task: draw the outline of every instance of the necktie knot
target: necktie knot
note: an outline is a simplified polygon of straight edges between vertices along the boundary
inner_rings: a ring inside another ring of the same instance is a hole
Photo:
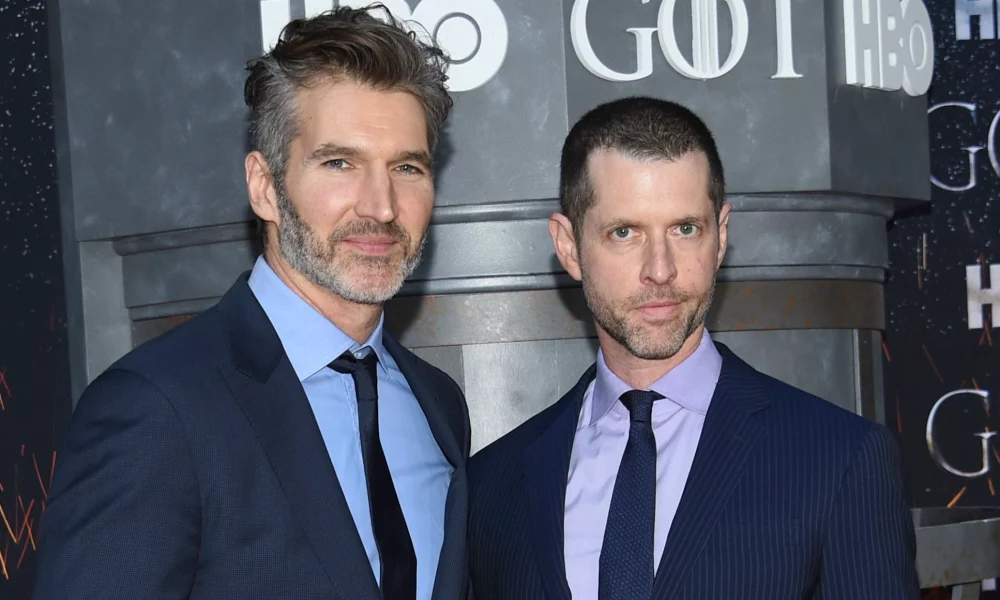
[[[351,375],[355,384],[358,401],[373,401],[377,399],[377,373],[376,369],[378,361],[377,354],[370,349],[367,354],[359,359],[351,351],[346,351],[327,366],[333,370],[343,374]]]
[[[629,410],[631,422],[650,423],[652,418],[652,409],[655,401],[663,398],[663,396],[655,391],[645,390],[631,390],[621,395],[620,400],[625,407]]]
[[[357,358],[351,351],[346,351],[328,365],[330,368],[344,374],[352,374],[361,369],[369,371],[374,371],[378,361],[377,357],[374,351],[369,351],[361,359]]]

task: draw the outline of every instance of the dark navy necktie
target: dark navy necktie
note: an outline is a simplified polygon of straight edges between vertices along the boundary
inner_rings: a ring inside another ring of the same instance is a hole
[[[653,557],[656,472],[656,443],[651,421],[653,403],[664,396],[652,391],[631,390],[622,395],[620,400],[630,413],[629,435],[613,491],[599,563],[599,600],[646,600],[651,598],[654,574],[654,561]]]
[[[358,359],[348,351],[328,365],[332,370],[352,375],[357,395],[359,425],[372,526],[381,565],[381,592],[384,600],[414,600],[416,595],[416,556],[379,438],[377,392],[377,356],[372,350],[365,357]]]

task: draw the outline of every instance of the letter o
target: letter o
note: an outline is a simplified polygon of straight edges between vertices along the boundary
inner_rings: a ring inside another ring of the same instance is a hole
[[[449,55],[455,53],[455,58],[449,66],[448,88],[454,92],[468,91],[482,86],[495,76],[504,63],[509,43],[509,33],[506,18],[494,0],[423,0],[413,13],[413,19],[422,25]]]
[[[929,88],[933,77],[934,61],[934,42],[929,13],[921,0],[906,0],[902,5],[902,29],[903,41],[906,46],[899,54],[903,65],[903,90],[911,96],[919,96],[925,94]]]

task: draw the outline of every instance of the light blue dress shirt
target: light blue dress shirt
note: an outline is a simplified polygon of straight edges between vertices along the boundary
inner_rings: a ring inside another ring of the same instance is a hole
[[[361,357],[369,346],[378,356],[379,433],[382,446],[417,557],[417,600],[427,600],[431,597],[444,534],[445,503],[453,469],[439,448],[424,414],[397,364],[383,346],[382,320],[365,345],[358,344],[289,288],[261,257],[257,261],[249,279],[250,287],[272,324],[306,393],[376,578],[380,579],[380,562],[372,528],[359,431],[356,395],[351,375],[334,372],[327,365],[348,350]]]

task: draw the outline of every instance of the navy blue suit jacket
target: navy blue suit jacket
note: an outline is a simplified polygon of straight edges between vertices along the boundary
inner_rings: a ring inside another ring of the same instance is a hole
[[[42,521],[36,600],[87,598],[134,600],[185,599],[303,599],[380,600],[377,584],[308,400],[274,330],[243,276],[217,306],[126,356],[89,386],[79,403],[58,459],[49,503]],[[444,541],[433,595],[434,600],[457,600],[467,595],[466,536],[468,492],[466,470],[470,436],[467,408],[459,388],[448,376],[411,354],[386,334],[385,346],[398,364],[422,408],[442,452],[455,469],[446,501]]]
[[[918,598],[913,521],[904,498],[897,445],[886,429],[753,370],[722,345],[723,366],[691,470],[655,576],[653,598],[667,600],[776,600],[810,598],[845,600],[906,600]],[[563,517],[570,454],[585,391],[596,374],[593,367],[564,398],[473,457],[470,463],[470,569],[475,600],[570,600],[565,570]]]

